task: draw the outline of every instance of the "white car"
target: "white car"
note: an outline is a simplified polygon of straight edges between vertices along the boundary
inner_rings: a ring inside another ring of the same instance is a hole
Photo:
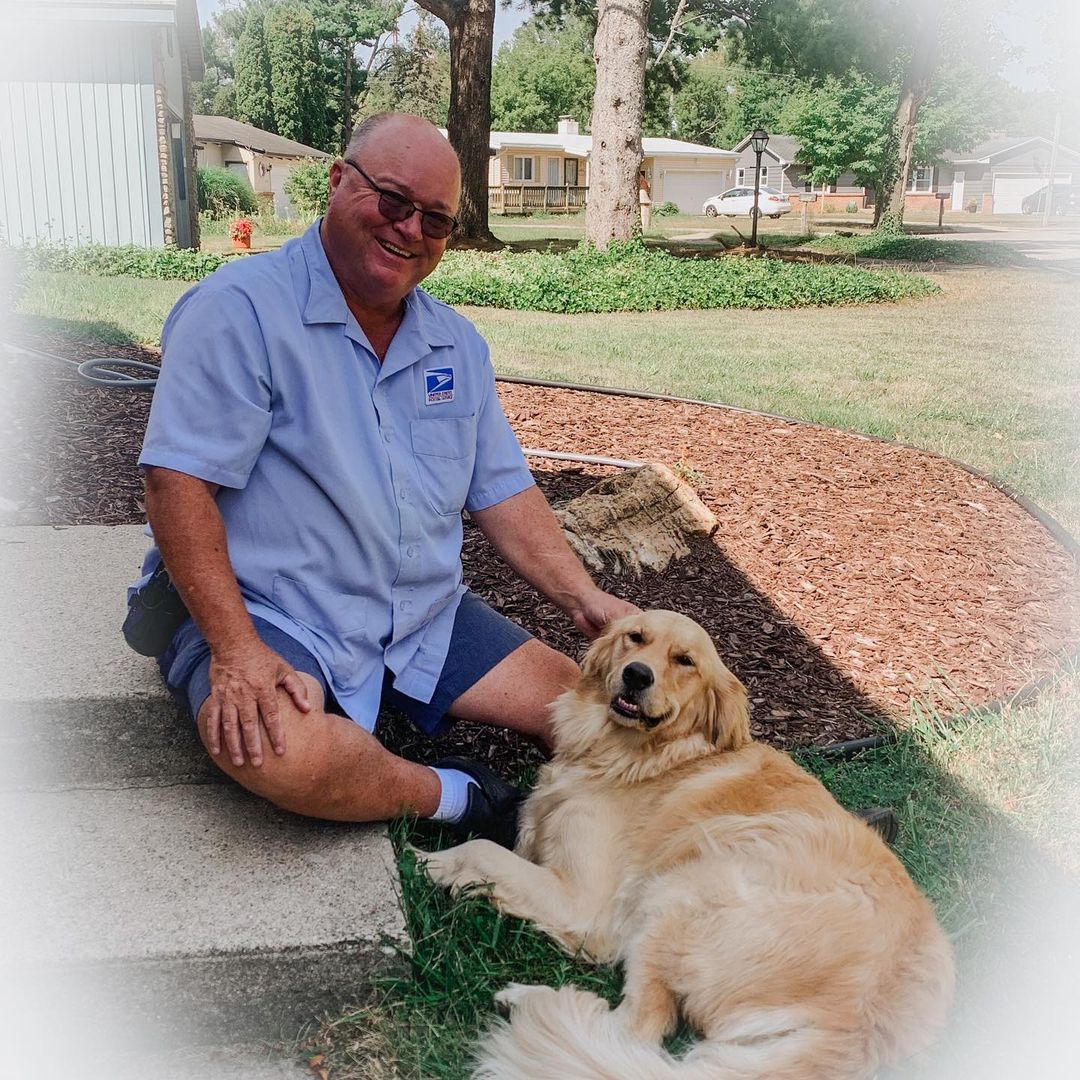
[[[730,189],[707,200],[703,206],[703,213],[711,217],[722,215],[726,216],[751,215],[754,211],[754,188],[742,186]],[[761,186],[758,192],[757,213],[772,218],[778,218],[792,210],[792,205],[787,196],[775,189],[767,186]]]

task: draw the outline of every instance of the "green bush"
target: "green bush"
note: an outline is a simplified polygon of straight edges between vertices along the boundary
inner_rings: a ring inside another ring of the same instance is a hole
[[[198,167],[197,172],[197,200],[199,209],[215,218],[219,218],[240,214],[253,214],[258,212],[260,207],[259,201],[253,189],[244,179],[227,169],[214,167]]]
[[[104,276],[127,276],[139,278],[168,279],[193,281],[201,279],[228,261],[230,256],[177,248],[147,249],[133,246],[113,247],[98,245],[70,248],[41,245],[25,249],[27,263],[35,269],[54,271],[73,271]]]
[[[681,259],[633,241],[611,245],[603,252],[584,244],[568,252],[449,252],[424,286],[434,295],[451,304],[569,313],[725,308],[772,308],[880,302],[935,293],[938,287],[925,278],[891,272],[878,273],[842,264],[810,264],[763,258]]]
[[[296,211],[301,217],[312,220],[325,213],[329,195],[329,171],[332,163],[328,160],[307,160],[294,168],[286,179],[284,185],[285,192]]]
[[[681,211],[676,203],[668,201],[652,211],[655,216],[665,217],[678,215]]]
[[[854,201],[850,201],[846,204],[845,211],[846,213],[853,214],[858,212],[859,208],[858,204]]]

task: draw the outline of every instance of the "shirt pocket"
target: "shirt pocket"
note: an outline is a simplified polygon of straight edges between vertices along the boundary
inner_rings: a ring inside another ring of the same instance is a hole
[[[319,657],[329,669],[337,687],[345,693],[361,684],[369,665],[364,662],[364,655],[367,650],[367,597],[303,583],[279,574],[274,577],[272,595],[274,604],[308,631],[318,645]]]
[[[465,504],[471,484],[476,452],[476,437],[477,421],[475,415],[457,418],[415,419],[411,422],[412,445],[422,488],[432,508],[441,515],[460,514]]]

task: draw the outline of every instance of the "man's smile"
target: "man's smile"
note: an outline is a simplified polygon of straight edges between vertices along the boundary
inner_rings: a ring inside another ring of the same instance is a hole
[[[382,248],[395,256],[406,259],[416,258],[415,254],[408,251],[378,237],[375,238]]]

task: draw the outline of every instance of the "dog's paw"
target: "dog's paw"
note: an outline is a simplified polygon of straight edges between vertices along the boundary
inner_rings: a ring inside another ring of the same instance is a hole
[[[417,856],[423,860],[425,870],[431,880],[435,883],[449,889],[455,896],[468,889],[477,888],[487,884],[483,875],[474,865],[467,852],[463,852],[464,844],[457,847],[434,852],[422,852]]]
[[[494,1002],[499,1011],[504,1015],[508,1015],[529,997],[538,993],[553,993],[552,988],[543,985],[511,983],[494,995]]]

